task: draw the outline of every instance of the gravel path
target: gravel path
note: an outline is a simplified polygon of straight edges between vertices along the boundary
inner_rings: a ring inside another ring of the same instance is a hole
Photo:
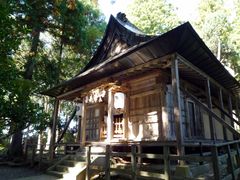
[[[13,167],[1,165],[0,168],[0,180],[11,180],[19,178],[23,178],[25,177],[41,175],[42,173],[34,169],[26,167]]]

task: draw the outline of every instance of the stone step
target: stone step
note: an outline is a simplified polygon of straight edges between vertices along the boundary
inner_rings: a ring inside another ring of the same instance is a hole
[[[63,172],[56,171],[50,170],[52,171],[47,171],[47,174],[53,176],[60,178],[64,178],[63,177],[65,173]]]
[[[64,160],[59,164],[62,165],[70,167],[74,167],[78,162],[73,160]]]
[[[68,172],[68,168],[70,168],[68,166],[60,165],[56,165],[54,169],[54,171],[63,172]]]
[[[75,161],[84,162],[86,161],[86,157],[85,156],[77,155],[71,155],[73,156],[69,156],[67,159],[67,160],[71,160]]]

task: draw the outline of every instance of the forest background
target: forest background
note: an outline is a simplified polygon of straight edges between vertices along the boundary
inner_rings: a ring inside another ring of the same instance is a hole
[[[47,136],[51,130],[54,99],[41,95],[40,92],[56,85],[75,76],[87,63],[96,49],[102,38],[106,25],[105,18],[99,8],[98,0],[0,0],[0,153],[7,153],[10,159],[22,156],[23,137],[27,137],[36,142],[38,138],[42,141],[47,141]],[[193,26],[202,39],[216,56],[220,62],[224,64],[239,81],[240,78],[240,0],[203,0],[198,2],[197,13],[197,18],[190,21]],[[177,9],[173,1],[163,0],[133,0],[126,9],[127,18],[140,29],[147,34],[161,34],[185,22],[177,14]],[[77,123],[76,110],[74,102],[63,102],[60,107],[61,111],[59,118],[58,131],[60,134],[68,122],[73,119],[73,124],[67,130],[63,139],[64,142],[74,142],[77,130]]]

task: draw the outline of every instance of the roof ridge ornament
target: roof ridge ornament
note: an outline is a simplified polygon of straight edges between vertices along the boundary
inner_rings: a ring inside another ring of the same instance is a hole
[[[118,11],[116,18],[117,16],[117,19],[121,20],[121,21],[126,23],[128,20],[125,13],[119,12]]]
[[[127,18],[125,13],[119,12],[118,12],[116,16],[117,21],[123,26],[134,33],[140,35],[138,34],[143,35],[147,35],[141,31],[141,30],[128,20],[128,18]]]

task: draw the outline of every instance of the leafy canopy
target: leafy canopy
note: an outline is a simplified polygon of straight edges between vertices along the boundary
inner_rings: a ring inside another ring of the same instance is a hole
[[[103,32],[105,23],[96,6],[87,0],[80,1],[70,0],[41,0],[37,1],[25,0],[18,1],[9,0],[0,3],[0,13],[1,17],[0,22],[0,136],[3,130],[8,130],[8,133],[23,129],[30,124],[35,126],[36,129],[44,129],[46,123],[50,124],[50,117],[53,105],[51,100],[46,100],[37,94],[41,91],[73,76],[84,66],[89,59],[91,54],[96,47]],[[47,115],[44,111],[47,111]]]
[[[240,79],[240,67],[239,65],[240,53],[239,46],[240,48],[239,33],[239,21],[240,17],[239,8],[239,0],[234,0],[233,8],[229,8],[227,1],[219,0],[207,0],[205,1],[200,1],[198,9],[199,16],[197,20],[193,23],[202,38],[207,45],[220,61],[227,66],[232,68],[235,72],[236,78]]]
[[[161,34],[169,30],[170,30],[179,24],[179,20],[176,14],[175,13],[174,7],[166,0],[157,0],[159,1],[151,0],[134,0],[132,4],[129,5],[127,12],[127,16],[130,21],[146,33],[149,34]]]

